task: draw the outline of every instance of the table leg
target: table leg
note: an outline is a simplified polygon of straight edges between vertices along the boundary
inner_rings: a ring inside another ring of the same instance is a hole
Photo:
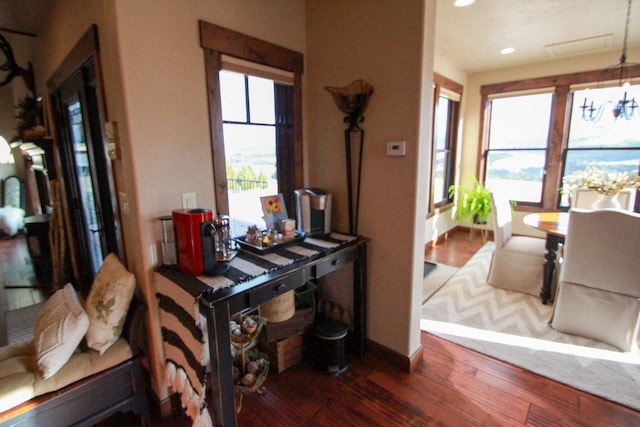
[[[203,308],[207,318],[207,324],[209,339],[209,348],[211,371],[211,395],[210,402],[212,403],[216,427],[237,426],[235,399],[233,384],[231,346],[229,324],[229,308],[225,302],[214,306]]]
[[[540,294],[543,304],[546,304],[551,298],[551,287],[553,279],[555,266],[555,261],[557,257],[557,252],[559,244],[563,239],[561,237],[551,234],[547,234],[545,260],[543,266],[543,283]]]
[[[361,245],[358,250],[358,253],[354,261],[353,301],[354,315],[354,334],[355,342],[354,347],[355,353],[363,357],[367,348],[367,324],[366,320],[367,304],[367,273],[366,269],[367,263],[367,256],[366,245]]]

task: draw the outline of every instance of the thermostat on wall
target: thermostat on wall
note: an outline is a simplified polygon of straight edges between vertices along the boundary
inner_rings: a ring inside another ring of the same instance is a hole
[[[405,156],[406,154],[406,141],[390,141],[392,142],[387,142],[386,152],[387,156]]]

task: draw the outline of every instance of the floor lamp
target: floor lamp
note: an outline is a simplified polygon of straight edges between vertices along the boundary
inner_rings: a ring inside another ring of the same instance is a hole
[[[332,96],[339,110],[347,115],[344,120],[348,127],[344,130],[345,144],[349,213],[349,233],[357,236],[360,191],[361,172],[364,136],[364,130],[358,125],[364,121],[363,113],[366,109],[374,87],[364,80],[359,79],[344,87],[329,87],[325,88]]]

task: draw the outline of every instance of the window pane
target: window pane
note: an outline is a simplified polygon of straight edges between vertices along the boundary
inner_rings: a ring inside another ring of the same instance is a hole
[[[437,114],[436,121],[435,138],[435,142],[436,150],[444,150],[447,145],[448,132],[449,120],[449,100],[443,97],[439,97]]]
[[[624,91],[616,87],[610,88],[588,89],[574,92],[568,141],[568,147],[563,177],[592,165],[607,173],[623,172],[638,173],[640,166],[640,126],[637,117],[632,120],[626,120],[622,118],[614,119],[613,110],[614,102],[624,96]],[[594,112],[600,119],[596,121],[588,121],[583,119],[583,107],[595,108]],[[627,89],[627,99],[635,97],[640,100],[640,86],[632,86]],[[563,193],[561,199],[561,207],[569,207],[568,194]]]
[[[251,123],[275,124],[274,88],[274,82],[267,79],[249,76],[248,80],[249,88],[249,102]]]
[[[452,164],[455,160],[455,132],[451,131],[455,124],[451,122],[457,119],[457,114],[459,103],[441,95],[438,100],[438,105],[436,111],[434,132],[433,139],[434,148],[431,179],[431,198],[433,205],[441,205],[450,201],[448,192],[448,188],[453,184],[454,177],[451,171]]]
[[[434,203],[440,202],[448,198],[448,189],[449,185],[445,181],[445,176],[446,170],[445,166],[446,162],[446,154],[443,150],[442,152],[436,152],[433,174],[433,181]]]
[[[503,193],[511,199],[520,202],[541,203],[546,153],[548,142],[553,95],[550,93],[493,99],[491,103],[491,117],[489,133],[489,147],[487,158],[485,185],[495,191]]]
[[[603,88],[577,91],[574,93],[568,144],[569,149],[576,148],[591,148],[600,147],[604,148],[621,147],[640,147],[640,132],[639,117],[629,120],[622,119],[614,120],[612,111],[613,107],[611,100],[617,100],[621,96],[619,88]],[[600,121],[590,122],[582,119],[582,107],[591,105],[592,100],[595,107],[602,106],[601,117]],[[640,99],[640,86],[631,86],[627,92],[627,96]]]
[[[227,179],[230,215],[232,219],[242,222],[241,230],[235,234],[246,232],[246,225],[257,225],[261,228],[265,226],[259,196],[278,194],[278,188],[276,168],[275,127],[235,124],[223,124],[227,170]]]
[[[542,184],[546,150],[500,151],[489,151],[487,158],[487,170],[485,180],[485,185],[492,190],[508,196],[510,200],[525,202],[540,203],[542,199]]]
[[[550,124],[552,95],[551,93],[540,94],[493,99],[492,103],[489,139],[489,149],[520,148],[546,148],[547,144]]]
[[[634,108],[633,120],[627,120],[622,117],[614,118],[614,107],[624,98],[626,93],[627,106],[631,105],[632,100],[637,102],[640,98],[640,84],[621,88],[616,87],[579,90],[574,92],[571,127],[570,133],[574,144],[580,144],[586,138],[589,147],[598,142],[604,146],[621,144],[626,140],[635,138],[637,144],[638,126],[637,122],[640,118],[640,112],[639,108]],[[596,121],[586,121],[583,117],[595,117]]]
[[[238,73],[227,71],[220,71],[219,75],[220,81],[220,92],[222,111],[222,115],[223,121],[232,121],[243,122],[247,121],[246,108],[245,85],[244,75]]]

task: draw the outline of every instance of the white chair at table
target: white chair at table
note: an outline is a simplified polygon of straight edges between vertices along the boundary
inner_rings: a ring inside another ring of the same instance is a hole
[[[571,208],[591,209],[593,204],[599,198],[599,193],[594,190],[586,188],[578,188],[571,193]],[[626,188],[619,193],[617,198],[621,206],[621,209],[632,211],[634,210],[635,200],[638,191],[634,188]]]
[[[512,236],[512,213],[510,201],[491,192],[491,203],[492,207],[491,216],[494,234],[495,248],[492,258],[487,281],[493,287],[512,290],[538,296],[543,282],[543,267],[545,250],[545,239],[527,236]]]
[[[619,210],[594,210],[572,209],[570,213],[569,226],[564,248],[563,265],[560,274],[554,306],[552,327],[562,332],[594,339],[610,344],[625,351],[630,351],[637,348],[637,344],[640,308],[640,266],[638,255],[640,251],[640,214]]]

